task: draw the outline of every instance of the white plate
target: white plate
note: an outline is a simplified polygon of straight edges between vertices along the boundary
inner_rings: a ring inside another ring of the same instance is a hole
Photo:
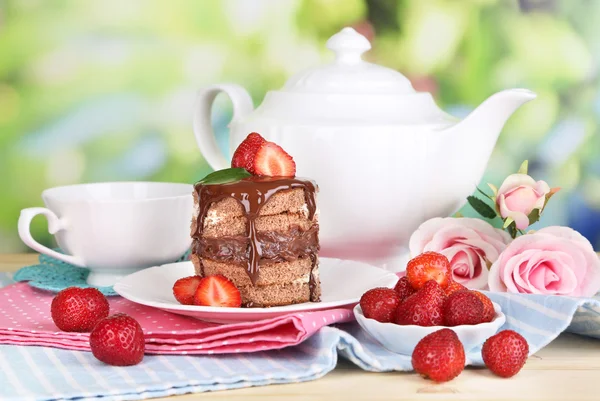
[[[123,278],[114,286],[114,290],[123,297],[133,302],[175,313],[213,322],[228,323],[267,319],[294,312],[304,312],[328,309],[356,304],[364,292],[375,287],[393,287],[398,279],[395,274],[385,270],[362,262],[327,258],[320,258],[319,272],[322,289],[321,302],[317,303],[310,302],[299,304],[266,308],[235,308],[182,305],[177,302],[172,293],[172,287],[177,279],[195,274],[192,262],[182,262],[169,264],[148,268],[134,273]]]

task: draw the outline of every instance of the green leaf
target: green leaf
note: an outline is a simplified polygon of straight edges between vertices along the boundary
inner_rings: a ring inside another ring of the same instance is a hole
[[[517,234],[516,224],[513,221],[509,226],[508,224],[507,230],[512,239],[516,238]]]
[[[487,194],[482,190],[478,187],[476,187],[477,191],[486,197],[492,200],[494,199],[493,196],[491,196]]]
[[[514,221],[512,217],[508,217],[504,220],[503,229],[505,229],[511,225]]]
[[[525,160],[521,165],[518,171],[518,174],[528,174],[528,160]]]
[[[529,219],[529,227],[538,221],[539,221],[540,217],[540,209],[536,209],[538,208],[532,210],[528,217]]]
[[[224,184],[229,183],[236,182],[248,177],[252,176],[249,172],[242,168],[229,168],[227,169],[219,170],[209,174],[198,182],[201,184],[211,185],[218,184]]]
[[[556,188],[551,188],[549,193],[547,195],[546,193],[544,204],[540,212],[540,214],[542,214],[546,207],[548,202],[552,196],[562,189],[559,187],[554,187]]]
[[[488,185],[493,192],[494,193],[494,197],[496,197],[498,192],[498,188],[492,184],[488,183]]]
[[[496,212],[486,203],[480,199],[473,196],[468,196],[467,200],[471,207],[482,216],[486,218],[492,219],[492,218],[496,217]]]

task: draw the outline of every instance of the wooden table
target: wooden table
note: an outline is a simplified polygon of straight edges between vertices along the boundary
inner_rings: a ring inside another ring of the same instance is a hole
[[[173,397],[169,400],[185,401],[190,400],[288,400],[393,400],[466,400],[481,401],[488,400],[565,401],[569,399],[581,401],[600,401],[600,341],[569,334],[564,334],[548,346],[529,359],[524,369],[516,376],[510,379],[497,378],[486,369],[478,368],[467,368],[456,380],[443,384],[435,384],[412,373],[373,373],[365,372],[342,359],[335,370],[321,379],[306,383],[279,385]],[[13,271],[22,266],[36,262],[36,255],[9,254],[0,256],[0,271]]]

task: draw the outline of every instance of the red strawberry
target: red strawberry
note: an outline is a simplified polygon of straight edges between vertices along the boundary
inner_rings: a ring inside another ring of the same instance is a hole
[[[120,313],[111,316],[100,321],[95,327],[90,335],[90,345],[93,355],[101,361],[107,364],[115,366],[128,366],[137,364],[143,360],[145,348],[144,334],[141,327],[137,321],[131,317],[125,314]]]
[[[109,312],[109,303],[103,294],[95,288],[89,288],[69,287],[59,292],[52,301],[51,308],[51,315],[54,322],[59,329],[68,332],[88,332],[92,330],[98,321],[108,316]]]
[[[405,276],[401,278],[400,278],[396,284],[394,288],[394,289],[399,296],[401,301],[403,301],[410,296],[416,292],[416,291],[410,284],[407,277]]]
[[[202,278],[200,282],[194,297],[194,304],[202,306],[235,307],[241,307],[241,295],[237,287],[223,275],[215,275]]]
[[[444,382],[452,380],[456,377],[464,370],[465,360],[465,356],[464,347],[453,330],[445,328],[434,332],[421,339],[413,351],[412,356],[412,363],[413,367],[417,373],[436,382]]]
[[[396,313],[395,322],[401,325],[436,326],[443,325],[443,306],[446,299],[444,292],[436,281],[430,280],[418,291],[403,301],[397,309]]]
[[[484,307],[483,312],[483,322],[491,322],[495,316],[495,312],[493,304],[491,300],[484,294],[478,291],[472,291],[472,293],[478,297],[483,304]]]
[[[478,297],[472,291],[466,290],[455,292],[449,296],[445,303],[443,308],[444,322],[446,326],[473,325],[478,324],[483,322],[483,316],[484,308],[483,304]]]
[[[444,255],[434,252],[425,252],[410,260],[407,265],[407,277],[413,288],[418,289],[422,287],[428,280],[435,280],[443,289],[447,286],[451,278],[450,265],[448,260]]]
[[[463,290],[467,290],[467,288],[461,284],[451,280],[448,284],[446,288],[444,290],[447,296],[448,296],[457,291]]]
[[[360,300],[360,305],[365,317],[373,319],[383,323],[390,322],[392,321],[396,310],[401,301],[399,296],[394,289],[380,287],[369,290],[363,294]]]
[[[494,373],[499,376],[506,378],[516,375],[524,365],[527,359],[529,351],[528,344],[524,337],[512,330],[504,330],[487,339],[482,348],[482,355],[485,365]]]
[[[194,305],[194,297],[197,289],[203,277],[197,276],[188,276],[180,279],[176,281],[173,287],[173,293],[177,301],[182,304],[187,305]]]
[[[253,132],[247,136],[245,140],[240,144],[234,153],[232,159],[231,167],[238,168],[243,168],[252,173],[253,163],[256,154],[260,148],[267,141],[257,133]]]
[[[252,168],[249,171],[253,174],[261,176],[278,176],[291,177],[295,176],[296,170],[296,166],[292,157],[279,146],[271,142],[266,142],[261,146],[253,160]]]

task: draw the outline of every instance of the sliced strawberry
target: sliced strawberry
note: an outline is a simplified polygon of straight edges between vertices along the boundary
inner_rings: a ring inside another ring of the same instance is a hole
[[[235,285],[223,275],[216,275],[212,276],[209,276],[202,279],[196,291],[194,298],[194,304],[201,306],[237,307],[241,307],[241,294]]]
[[[194,305],[194,296],[202,278],[199,276],[190,276],[188,277],[182,278],[176,281],[173,287],[173,293],[177,301],[185,305]]]
[[[232,159],[231,167],[236,168],[243,168],[252,173],[253,161],[257,152],[266,141],[260,134],[253,132],[247,136],[245,140],[240,144],[234,153]]]
[[[254,158],[252,168],[248,171],[255,175],[266,176],[276,176],[291,177],[295,176],[296,170],[296,166],[292,157],[276,144],[271,142],[265,142],[259,149]]]

